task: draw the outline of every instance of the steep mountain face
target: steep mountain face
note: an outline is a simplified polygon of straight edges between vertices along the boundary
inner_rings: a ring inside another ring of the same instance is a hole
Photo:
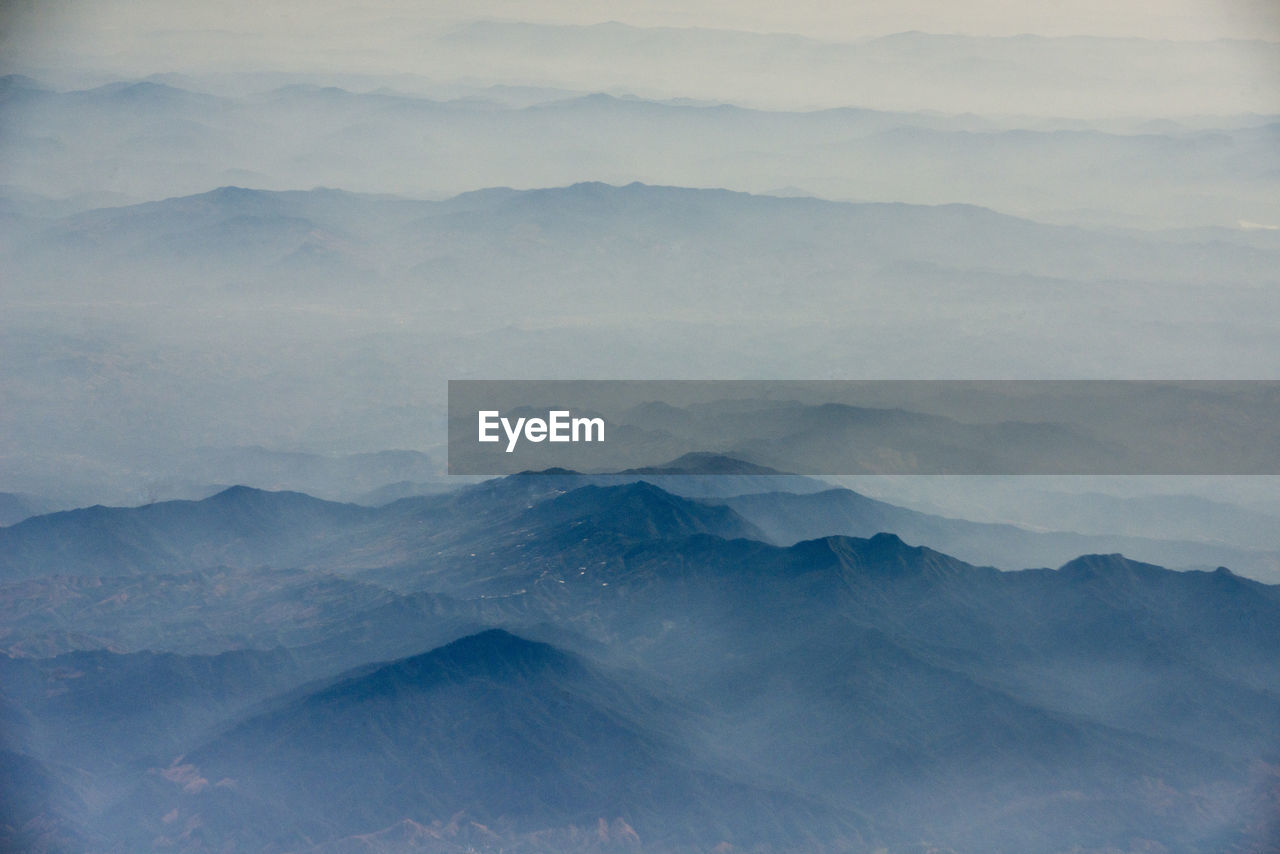
[[[517,476],[371,509],[247,491],[231,507],[261,502],[260,517],[302,526],[294,538],[245,521],[214,524],[229,497],[106,513],[101,543],[139,542],[140,566],[235,552],[306,556],[303,568],[192,568],[107,577],[55,575],[62,524],[81,525],[75,513],[22,523],[24,579],[0,587],[6,641],[15,656],[117,645],[132,655],[98,651],[4,661],[0,675],[10,748],[46,769],[75,766],[85,807],[65,799],[61,822],[105,851],[132,851],[159,838],[182,850],[393,850],[660,851],[709,850],[720,843],[785,851],[908,851],[921,842],[963,852],[1109,851],[1117,841],[1171,851],[1244,850],[1267,835],[1280,712],[1280,592],[1225,570],[1176,572],[1111,554],[1080,557],[1055,570],[997,571],[882,533],[771,544],[762,539],[836,505],[867,526],[917,524],[916,533],[948,534],[947,523],[843,493],[692,500],[644,483],[556,474]]]

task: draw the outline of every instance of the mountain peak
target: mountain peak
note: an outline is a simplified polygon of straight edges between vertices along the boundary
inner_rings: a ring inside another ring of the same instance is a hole
[[[266,490],[245,485],[234,485],[215,494],[204,500],[211,505],[225,508],[243,506],[255,507],[273,501],[280,505],[314,503],[318,505],[330,503],[304,493],[286,490]]]
[[[1076,583],[1096,585],[1113,590],[1120,590],[1142,588],[1172,580],[1187,580],[1189,575],[1159,566],[1132,560],[1119,553],[1085,555],[1075,558],[1059,568],[1058,573]],[[1219,580],[1231,580],[1221,574],[1200,573],[1201,576]]]
[[[115,96],[121,96],[127,99],[135,99],[189,96],[195,94],[167,84],[146,80],[141,81],[120,81],[106,84],[90,91]]]
[[[722,505],[706,504],[672,494],[644,480],[613,486],[587,485],[567,493],[537,508],[533,511],[554,523],[588,524],[597,529],[635,539],[673,539],[699,534],[709,534],[726,539],[744,537],[760,539],[763,535],[735,511]]]
[[[750,463],[737,458],[721,454],[705,452],[690,452],[666,464],[625,470],[621,474],[666,474],[670,475],[723,474],[754,475],[780,475],[784,473],[775,469]]]
[[[245,485],[238,484],[226,488],[210,496],[210,500],[226,501],[241,500],[251,497],[267,494],[268,491]]]
[[[585,671],[573,657],[547,644],[528,640],[501,629],[489,629],[457,640],[422,654],[389,663],[372,672],[338,683],[321,694],[330,699],[341,697],[352,699],[376,695],[394,694],[406,690],[423,690],[435,685],[464,682],[476,679],[501,682],[524,679],[536,675],[554,674],[573,677]]]
[[[547,644],[528,640],[500,628],[494,628],[463,637],[435,650],[427,655],[453,656],[456,660],[479,659],[487,659],[497,656],[528,655],[543,656],[554,652],[554,648]]]
[[[842,536],[832,536],[809,542],[821,545],[834,556],[840,567],[857,577],[906,578],[913,577],[935,579],[948,578],[970,571],[998,572],[990,568],[978,568],[957,559],[925,547],[908,545],[897,534],[882,532],[865,539]],[[808,545],[800,542],[795,548]]]
[[[1155,570],[1163,571],[1160,567],[1132,560],[1119,553],[1093,554],[1082,555],[1062,565],[1059,569],[1059,573],[1082,578],[1100,578],[1130,575],[1140,572]]]
[[[201,195],[211,200],[220,201],[229,201],[257,199],[272,195],[270,191],[233,185],[225,185],[213,189]]]

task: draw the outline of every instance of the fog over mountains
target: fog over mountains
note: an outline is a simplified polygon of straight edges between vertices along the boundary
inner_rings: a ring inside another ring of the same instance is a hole
[[[1122,828],[1176,850],[1248,850],[1271,831],[1252,798],[1265,798],[1280,707],[1276,687],[1278,589],[1222,571],[1177,573],[1111,555],[1079,558],[1056,570],[985,570],[891,536],[818,538],[783,548],[758,541],[759,529],[730,507],[758,510],[762,498],[695,503],[643,482],[596,487],[572,476],[529,475],[469,487],[448,496],[404,500],[377,510],[238,488],[199,503],[43,516],[4,531],[5,687],[9,749],[30,757],[16,784],[48,786],[49,800],[10,817],[11,838],[47,849],[131,850],[138,845],[287,851],[414,822],[434,845],[515,844],[523,850],[707,850],[719,844],[780,850],[906,850],[923,839],[965,850],[1092,850]],[[66,544],[102,557],[78,565]]]
[[[447,475],[448,379],[1272,379],[1280,359],[1280,20],[1265,2],[1174,0],[1152,9],[1081,0],[1046,5],[969,0],[962,4],[568,3],[169,3],[57,1],[0,7],[0,851],[40,854],[267,852],[274,854],[1202,854],[1262,854],[1280,847],[1280,490],[1265,476],[1080,476],[1073,453],[1124,462],[1182,448],[1197,461],[1271,459],[1257,412],[1194,398],[1218,427],[1192,436],[1161,389],[1107,405],[1128,434],[1097,432],[1073,397],[1042,418],[994,414],[980,400],[943,418],[925,406],[879,410],[789,399],[701,444],[700,417],[743,407],[737,398],[685,409],[647,400],[625,413],[643,453],[594,469],[584,454],[504,478]],[[1055,454],[1055,476],[883,476],[823,468],[835,452],[909,442],[941,424],[952,456]]]
[[[1240,110],[1220,102],[1165,121],[1141,110],[1100,118],[1068,112],[1026,116],[1009,104],[1001,114],[884,108],[862,99],[781,111],[741,106],[742,101],[648,99],[587,89],[548,89],[521,96],[498,87],[424,95],[357,80],[344,87],[267,80],[245,93],[208,93],[202,79],[130,80],[65,92],[15,74],[0,82],[7,151],[0,173],[8,195],[47,212],[184,195],[223,185],[292,189],[328,186],[367,192],[437,198],[488,186],[548,187],[591,179],[619,185],[630,181],[860,201],[897,201],[924,204],[965,202],[1054,222],[1153,228],[1280,224],[1274,169],[1268,165],[1275,146],[1280,103]],[[1027,49],[1043,59],[1042,45]]]
[[[582,184],[540,191],[490,190],[433,203],[322,191],[278,193],[226,188],[191,197],[50,218],[13,212],[1,252],[8,267],[4,349],[10,405],[4,412],[8,489],[85,503],[166,497],[161,485],[178,481],[317,489],[315,481],[287,483],[241,464],[232,479],[225,451],[226,444],[348,455],[403,447],[438,453],[443,436],[443,378],[594,376],[809,378],[864,376],[928,377],[936,364],[964,365],[970,376],[1113,376],[1123,363],[1127,377],[1217,378],[1252,374],[1275,343],[1277,249],[1263,231],[1231,235],[1121,232],[1040,224],[969,206],[864,205],[640,185]],[[365,478],[363,491],[421,474]]]
[[[852,102],[874,108],[911,102],[916,109],[945,109],[988,114],[1078,115],[1082,108],[1110,115],[1204,113],[1250,109],[1276,102],[1255,74],[1277,59],[1275,43],[1163,42],[1135,39],[1014,37],[990,38],[907,32],[849,43],[701,28],[637,28],[612,22],[589,26],[553,26],[511,22],[477,22],[449,33],[440,40],[448,59],[455,50],[463,59],[509,76],[548,83],[587,80],[600,87],[627,85],[651,91],[679,90],[689,97],[730,97],[773,106],[801,100],[812,106],[842,106]],[[1090,58],[1088,74],[1081,74],[1081,56]],[[725,75],[703,76],[709,65]]]

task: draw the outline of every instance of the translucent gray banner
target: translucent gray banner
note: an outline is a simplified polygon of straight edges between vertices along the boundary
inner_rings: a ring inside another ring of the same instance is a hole
[[[562,469],[588,473],[627,472],[724,474],[1110,474],[1247,475],[1280,473],[1280,381],[470,381],[449,382],[449,473],[491,475]]]

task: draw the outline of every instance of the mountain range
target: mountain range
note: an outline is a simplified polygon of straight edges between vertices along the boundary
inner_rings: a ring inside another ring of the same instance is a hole
[[[1211,232],[1178,235],[1049,225],[967,205],[856,204],[660,186],[584,183],[542,190],[491,189],[432,202],[323,190],[279,193],[230,187],[187,197],[58,217],[11,213],[0,243],[6,305],[0,348],[9,405],[0,414],[0,470],[9,489],[85,504],[208,494],[204,487],[255,478],[257,487],[300,489],[349,500],[388,481],[424,479],[439,462],[386,461],[407,471],[345,492],[334,487],[358,467],[337,462],[374,448],[438,448],[444,437],[444,377],[634,377],[636,370],[668,378],[936,376],[932,366],[962,359],[970,376],[1003,377],[1015,362],[1030,376],[1107,377],[1117,363],[1136,364],[1129,375],[1195,378],[1254,375],[1247,367],[1273,347],[1278,247],[1265,230],[1242,242]],[[761,344],[743,351],[719,334],[727,323]],[[230,445],[271,449],[265,454],[202,452]],[[287,455],[309,447],[315,476]],[[91,427],[69,413],[89,407],[99,414]],[[164,488],[175,477],[191,483],[189,491]]]
[[[974,565],[890,533],[826,532],[803,539],[802,524],[856,524],[946,539],[984,527],[900,510],[845,491],[688,499],[630,475],[613,480],[553,472],[516,476],[372,508],[236,487],[204,501],[52,514],[0,530],[6,562],[0,600],[9,657],[0,661],[9,779],[39,797],[13,800],[8,841],[38,850],[176,850],[599,851],[915,851],[922,844],[958,851],[1109,851],[1117,840],[1175,851],[1264,851],[1274,829],[1264,803],[1277,789],[1275,732],[1280,731],[1280,592],[1227,570],[1175,572],[1113,554],[1084,555],[1053,569],[1005,571]]]
[[[708,533],[727,538],[748,538],[784,545],[832,535],[867,536],[889,530],[913,543],[933,545],[973,563],[1011,569],[1060,564],[1082,553],[1122,553],[1180,568],[1228,566],[1253,577],[1277,578],[1277,553],[1205,541],[1035,530],[1008,524],[980,523],[919,512],[806,478],[774,475],[677,474],[661,469],[616,475],[533,474],[443,493],[411,496],[377,507],[324,501],[302,494],[233,487],[201,501],[169,501],[132,508],[93,507],[32,518],[0,531],[0,576],[10,581],[47,576],[134,576],[195,570],[242,570],[306,568],[345,575],[379,573],[384,583],[393,567],[408,567],[413,589],[423,589],[422,567],[483,548],[481,560],[522,562],[520,532],[531,530],[546,536],[564,526],[606,529],[614,537]],[[511,491],[535,503],[519,512],[494,497]],[[495,531],[495,525],[513,526],[516,536]],[[567,489],[571,494],[542,501]],[[659,502],[654,496],[676,494]]]
[[[997,113],[952,107],[901,109],[878,98],[765,108],[740,94],[701,100],[637,97],[621,87],[573,87],[511,104],[496,90],[430,97],[383,87],[262,84],[267,91],[209,94],[198,81],[167,77],[119,81],[91,89],[60,91],[20,75],[0,78],[0,107],[9,129],[5,163],[0,166],[0,212],[43,216],[190,194],[226,184],[274,189],[341,187],[356,191],[441,198],[484,187],[551,187],[589,180],[726,188],[753,193],[925,204],[968,202],[1014,214],[1066,224],[1152,228],[1219,226],[1218,237],[1246,242],[1268,236],[1239,230],[1238,223],[1276,224],[1275,177],[1265,165],[1277,133],[1278,105],[1233,109],[1220,100],[1210,109],[1185,109],[1160,121],[1141,110],[1085,116],[1006,107]],[[520,136],[519,157],[502,142],[506,134]],[[120,165],[114,173],[95,168],[105,158]],[[1029,43],[1014,48],[1042,58]],[[847,99],[855,81],[840,83]]]
[[[1280,849],[1280,505],[1275,487],[1280,397],[1265,379],[1280,362],[1280,104],[1271,0],[1240,0],[1237,10],[1015,7],[1011,4],[814,4],[351,3],[318,4],[13,3],[0,13],[0,854],[1272,854]],[[477,466],[450,439],[472,408],[543,417],[520,393],[496,406],[457,406],[460,388],[540,381],[661,379],[681,392],[542,402],[607,419],[610,443],[526,443]],[[756,400],[741,380],[803,385]],[[1102,394],[1060,380],[1114,380]],[[1051,397],[1005,382],[1033,378]]]

